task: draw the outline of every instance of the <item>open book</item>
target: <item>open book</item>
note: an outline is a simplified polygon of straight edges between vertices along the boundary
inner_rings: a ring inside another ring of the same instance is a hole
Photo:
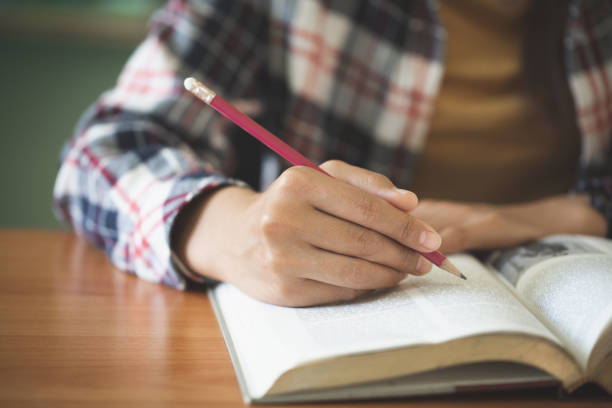
[[[436,268],[424,277],[407,277],[397,288],[375,292],[351,303],[305,308],[277,307],[253,300],[226,283],[209,291],[246,402],[289,402],[452,393],[482,387],[540,385],[558,381],[569,393],[586,382],[595,382],[612,394],[612,241],[590,237],[559,235],[493,254],[485,264],[466,254],[453,255],[449,258],[469,279],[463,281]]]

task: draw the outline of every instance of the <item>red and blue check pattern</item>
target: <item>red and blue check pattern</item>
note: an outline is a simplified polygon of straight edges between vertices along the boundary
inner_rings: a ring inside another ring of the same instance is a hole
[[[426,140],[428,123],[442,77],[444,31],[438,20],[435,1],[253,0],[171,1],[153,17],[148,37],[131,56],[113,89],[103,94],[85,114],[65,150],[54,193],[57,211],[90,241],[105,249],[116,266],[146,279],[183,289],[188,282],[204,280],[175,265],[170,248],[171,229],[176,215],[195,195],[222,185],[247,183],[257,187],[263,147],[236,128],[225,126],[224,119],[183,91],[183,78],[194,75],[233,103],[255,101],[263,108],[255,119],[317,163],[333,157],[386,174],[398,185],[409,188],[415,160]],[[612,131],[612,3],[608,0],[571,1],[563,50],[583,145],[579,175],[574,190],[589,193],[594,206],[612,221],[612,162],[610,142]]]

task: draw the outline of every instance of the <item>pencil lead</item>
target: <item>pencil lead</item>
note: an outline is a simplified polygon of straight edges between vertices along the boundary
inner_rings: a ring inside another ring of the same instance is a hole
[[[443,269],[459,278],[464,279],[462,280],[467,280],[467,278],[456,266],[451,263],[449,259],[444,259],[440,266]]]

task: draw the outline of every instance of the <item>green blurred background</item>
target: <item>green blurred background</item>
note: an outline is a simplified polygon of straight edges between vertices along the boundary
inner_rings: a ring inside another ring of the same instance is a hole
[[[0,227],[61,228],[65,225],[55,218],[52,209],[52,189],[58,167],[58,157],[63,144],[71,134],[80,114],[105,90],[112,87],[124,62],[146,34],[146,25],[153,11],[164,2],[159,0],[0,0],[0,82],[2,93],[0,100],[0,189]]]

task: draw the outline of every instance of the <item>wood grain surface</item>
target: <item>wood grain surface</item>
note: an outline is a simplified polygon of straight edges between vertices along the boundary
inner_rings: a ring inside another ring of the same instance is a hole
[[[183,292],[140,280],[112,267],[103,252],[69,232],[26,230],[0,230],[0,407],[137,407],[237,407],[243,404],[231,363],[205,292]],[[571,407],[610,406],[610,400],[594,395],[559,400],[551,389],[508,393],[497,393],[339,404],[317,404],[316,407],[396,407],[507,407],[519,405],[523,407]]]

